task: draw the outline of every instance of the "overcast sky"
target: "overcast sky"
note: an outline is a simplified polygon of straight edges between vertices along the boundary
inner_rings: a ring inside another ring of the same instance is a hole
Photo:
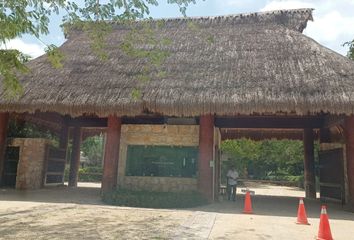
[[[342,46],[344,42],[354,39],[354,0],[204,0],[206,1],[197,0],[197,4],[189,7],[187,11],[187,16],[211,16],[233,14],[274,10],[283,9],[308,8],[314,8],[314,22],[309,22],[308,26],[304,33],[317,41],[323,45],[341,54],[345,55],[347,51],[347,47]],[[22,39],[16,39],[7,44],[7,48],[16,48],[34,57],[38,56],[44,53],[44,45],[37,40],[25,35]],[[62,32],[59,26],[61,17],[52,17],[50,28],[50,35],[41,37],[46,44],[52,44],[61,45],[65,40]],[[151,8],[151,16],[155,18],[174,17],[180,17],[181,15],[176,6],[166,4],[167,0],[160,0],[160,6]]]

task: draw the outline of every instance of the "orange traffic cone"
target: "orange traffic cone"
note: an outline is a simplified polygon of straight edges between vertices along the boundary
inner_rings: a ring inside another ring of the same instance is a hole
[[[330,228],[327,212],[326,210],[326,206],[322,206],[321,208],[321,212],[320,221],[319,230],[317,238],[317,240],[333,240]]]
[[[252,214],[253,213],[251,200],[250,193],[251,192],[247,191],[245,196],[245,200],[243,213],[250,214]]]
[[[303,198],[300,198],[299,203],[298,211],[297,216],[297,222],[296,222],[297,224],[310,225],[308,222],[307,217],[307,216],[304,204]]]

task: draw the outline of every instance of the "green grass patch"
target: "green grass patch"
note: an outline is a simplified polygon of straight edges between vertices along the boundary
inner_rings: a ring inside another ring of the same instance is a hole
[[[107,203],[112,205],[123,206],[135,207],[154,208],[189,208],[207,204],[208,202],[200,193],[196,192],[185,192],[181,193],[165,192],[138,191],[135,191],[124,189],[121,189],[108,193],[103,196],[103,201]]]

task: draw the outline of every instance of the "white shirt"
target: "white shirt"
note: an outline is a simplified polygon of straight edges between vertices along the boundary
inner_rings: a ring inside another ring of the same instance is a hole
[[[239,176],[238,172],[235,170],[229,170],[227,174],[228,180],[228,184],[231,185],[236,185],[237,183],[237,179]]]

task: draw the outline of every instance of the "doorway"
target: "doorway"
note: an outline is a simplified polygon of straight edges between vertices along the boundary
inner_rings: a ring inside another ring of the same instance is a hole
[[[10,146],[6,148],[4,163],[4,169],[2,185],[6,187],[13,187],[13,189],[16,185],[17,170],[18,166],[19,159],[20,147],[16,147]]]

